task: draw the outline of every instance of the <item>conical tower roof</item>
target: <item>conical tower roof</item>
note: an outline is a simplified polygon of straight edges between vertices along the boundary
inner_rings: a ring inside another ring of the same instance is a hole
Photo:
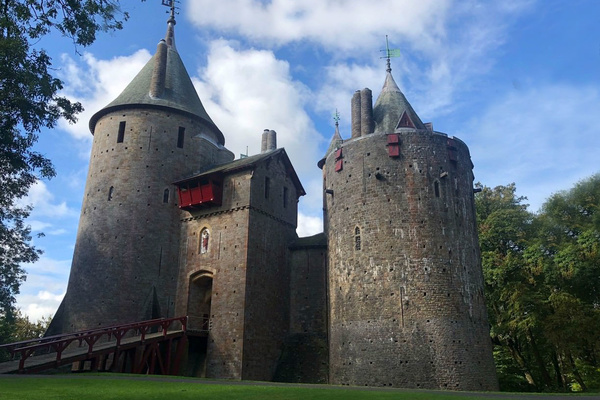
[[[388,65],[385,81],[381,92],[375,103],[373,114],[375,125],[374,133],[393,133],[397,128],[406,127],[411,127],[417,129],[425,129],[425,126],[397,85],[391,73],[391,69]]]
[[[339,131],[339,125],[338,121],[336,121],[335,126],[335,130],[334,135],[333,135],[327,150],[324,156],[321,160],[318,161],[317,166],[322,169],[322,168],[325,163],[326,157],[333,151],[340,147],[343,142],[343,140]]]
[[[220,144],[224,144],[224,136],[211,119],[204,108],[187,71],[176,49],[174,41],[174,29],[175,21],[173,13],[168,21],[167,36],[159,42],[156,53],[116,99],[91,117],[89,125],[90,130],[93,134],[96,123],[103,115],[116,110],[135,108],[151,108],[175,111],[203,120],[210,127],[217,137]],[[159,90],[156,90],[158,78]]]

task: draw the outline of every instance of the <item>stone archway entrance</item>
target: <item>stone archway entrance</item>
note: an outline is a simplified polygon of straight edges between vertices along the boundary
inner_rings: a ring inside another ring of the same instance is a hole
[[[202,271],[190,277],[188,297],[188,329],[194,332],[209,331],[209,324],[211,308],[213,276],[211,272],[202,272]]]
[[[212,292],[213,276],[211,272],[205,271],[200,271],[190,277],[188,296],[188,322],[187,331],[189,340],[188,363],[188,369],[189,375],[200,377],[206,377],[207,353],[207,347],[210,328],[210,323]]]

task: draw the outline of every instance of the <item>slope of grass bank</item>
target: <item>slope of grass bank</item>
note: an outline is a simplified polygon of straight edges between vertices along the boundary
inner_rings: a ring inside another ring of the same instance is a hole
[[[191,379],[156,377],[130,377],[115,375],[80,376],[0,376],[0,400],[55,400],[78,399],[95,400],[124,399],[133,400],[194,399],[277,400],[343,400],[356,400],[393,399],[397,400],[420,399],[443,400],[476,399],[490,399],[489,394],[462,394],[454,392],[440,392],[397,390],[392,389],[372,390],[359,388],[317,387],[279,386],[263,385],[259,383],[229,384],[227,382],[207,384],[201,380]],[[511,398],[500,395],[494,398]]]

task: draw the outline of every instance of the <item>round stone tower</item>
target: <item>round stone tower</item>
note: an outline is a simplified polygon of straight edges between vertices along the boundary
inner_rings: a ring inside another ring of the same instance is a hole
[[[330,304],[329,334],[330,356],[330,382],[336,384],[467,390],[491,390],[498,389],[483,293],[483,282],[474,206],[472,165],[468,148],[461,140],[433,131],[432,125],[422,122],[394,81],[389,65],[385,83],[374,107],[370,109],[370,90],[357,91],[352,102],[352,138],[343,142],[337,130],[325,158],[319,163],[324,175],[324,215],[329,255],[328,285]]]
[[[173,315],[177,279],[181,212],[177,205],[176,187],[172,183],[206,166],[231,161],[234,155],[224,148],[224,137],[205,111],[175,47],[174,38],[175,19],[172,12],[169,19],[166,37],[159,42],[156,53],[120,95],[91,118],[90,129],[94,137],[78,232],[66,295],[53,320],[47,335]]]

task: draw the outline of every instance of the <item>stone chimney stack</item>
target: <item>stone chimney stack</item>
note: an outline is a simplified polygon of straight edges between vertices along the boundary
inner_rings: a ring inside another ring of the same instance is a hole
[[[272,130],[270,130],[267,136],[267,151],[271,151],[277,149],[277,142],[276,135],[276,131]]]
[[[267,143],[268,139],[267,138],[269,134],[269,129],[265,129],[262,134],[261,143],[261,153],[263,153],[267,151]]]
[[[274,150],[277,149],[277,146],[276,131],[267,129],[266,128],[263,132],[261,140],[261,153]]]
[[[151,79],[150,88],[149,94],[151,98],[159,98],[163,93],[165,86],[167,63],[167,44],[163,38],[158,44],[156,53],[154,61],[154,66]]]
[[[365,136],[370,134],[374,132],[373,108],[372,95],[372,91],[367,88],[360,90],[360,117],[361,119],[360,124],[361,136]]]
[[[356,138],[361,136],[361,92],[357,90],[354,94],[351,101],[351,138]]]

